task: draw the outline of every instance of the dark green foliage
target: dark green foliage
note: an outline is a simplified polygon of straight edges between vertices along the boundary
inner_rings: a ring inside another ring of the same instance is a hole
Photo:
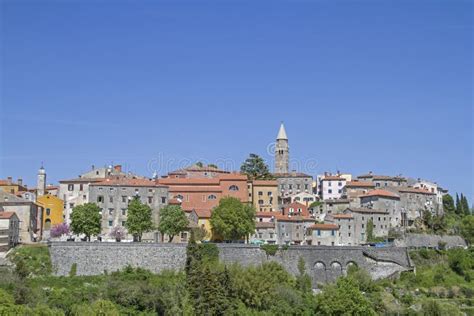
[[[213,210],[210,221],[214,234],[220,236],[225,240],[230,240],[234,241],[246,238],[249,234],[253,234],[255,230],[255,208],[251,205],[247,203],[242,203],[239,199],[232,197],[225,197],[220,200],[218,206]]]
[[[362,293],[359,289],[357,284],[352,278],[340,278],[335,285],[329,285],[324,288],[322,293],[316,297],[316,301],[317,301],[315,310],[316,314],[321,315],[376,315],[371,303]]]
[[[75,206],[71,214],[71,229],[76,235],[84,234],[89,241],[90,237],[99,234],[101,230],[101,221],[100,208],[96,204],[90,203],[85,203],[87,204]]]
[[[180,206],[174,205],[168,205],[160,210],[160,221],[158,229],[161,233],[169,236],[169,242],[172,242],[173,238],[178,234],[186,229],[188,225],[188,220],[184,212]]]
[[[278,250],[279,248],[279,246],[275,244],[263,244],[259,247],[263,250],[264,250],[268,257],[269,256],[274,256]]]
[[[369,219],[366,226],[366,230],[367,242],[373,242],[375,235],[374,237],[373,231],[374,227],[373,220],[371,219]]]
[[[454,201],[451,195],[447,194],[445,195],[444,195],[442,199],[443,203],[443,208],[446,213],[454,213],[456,208],[455,207]]]
[[[298,261],[298,270],[299,274],[296,278],[296,288],[300,291],[305,294],[309,294],[311,291],[312,287],[311,280],[310,276],[306,273],[305,261],[301,256]]]
[[[474,245],[474,215],[468,215],[463,218],[461,222],[460,228],[460,232],[461,234],[466,240],[469,244]]]
[[[273,179],[273,177],[269,170],[269,168],[261,157],[255,154],[251,153],[242,165],[240,169],[242,173],[247,175],[250,180],[263,179]]]
[[[29,276],[40,276],[47,275],[51,274],[52,270],[51,262],[48,247],[45,245],[34,245],[30,246],[20,246],[14,249],[14,251],[9,255],[9,259],[16,265],[16,272],[19,276],[23,278]]]
[[[149,232],[153,229],[152,214],[152,209],[147,205],[142,203],[137,196],[128,204],[128,211],[127,220],[125,224],[128,232],[134,236],[134,240],[141,241],[143,233]]]

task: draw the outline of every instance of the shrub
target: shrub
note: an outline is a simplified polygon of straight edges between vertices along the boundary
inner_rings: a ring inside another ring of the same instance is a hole
[[[71,277],[76,276],[77,272],[77,263],[73,263],[71,266],[69,273],[70,278]]]
[[[269,256],[274,256],[278,250],[279,246],[274,244],[264,244],[259,247],[263,250],[264,250],[268,257]]]
[[[52,227],[50,232],[50,236],[54,238],[60,237],[64,235],[69,235],[70,231],[69,225],[65,224],[67,223],[62,223]]]

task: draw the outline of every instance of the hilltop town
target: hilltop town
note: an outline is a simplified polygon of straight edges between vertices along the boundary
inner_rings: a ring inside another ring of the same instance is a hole
[[[432,181],[398,175],[381,175],[370,171],[362,176],[339,172],[333,173],[328,172],[315,176],[289,169],[290,161],[289,139],[282,122],[277,134],[274,153],[274,171],[270,171],[262,158],[253,154],[242,164],[241,170],[223,170],[212,164],[206,165],[199,162],[187,167],[159,176],[148,177],[123,171],[121,165],[116,165],[99,168],[92,166],[90,170],[76,177],[60,180],[58,184],[47,184],[47,172],[42,165],[38,172],[36,188],[28,187],[20,178],[16,181],[11,177],[0,181],[0,220],[3,224],[1,248],[6,249],[20,243],[36,243],[51,240],[81,240],[85,235],[71,229],[72,215],[79,206],[93,204],[97,206],[100,230],[91,234],[92,240],[107,241],[136,241],[135,235],[127,231],[127,221],[130,202],[135,201],[150,208],[152,225],[139,237],[142,242],[164,242],[185,243],[189,241],[191,231],[200,231],[202,241],[221,241],[225,239],[212,225],[212,214],[222,200],[231,197],[254,209],[252,230],[236,239],[253,244],[340,246],[387,244],[409,232],[420,233],[460,233],[459,230],[450,232],[445,213],[471,214],[466,197],[462,195],[454,201],[446,189]],[[168,206],[180,210],[186,217],[186,224],[172,236],[164,229],[160,229],[161,211]],[[424,246],[437,247],[436,243]]]

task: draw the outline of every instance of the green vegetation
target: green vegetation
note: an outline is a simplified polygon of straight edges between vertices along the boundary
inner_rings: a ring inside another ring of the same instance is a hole
[[[129,233],[133,235],[135,241],[141,241],[143,233],[149,232],[154,228],[152,220],[152,209],[147,205],[142,203],[137,196],[129,203],[128,208],[127,220],[125,225]]]
[[[161,233],[169,236],[169,242],[172,242],[175,236],[186,229],[188,224],[188,220],[184,212],[180,206],[174,205],[168,205],[160,210],[160,221],[158,229]]]
[[[243,163],[241,166],[241,173],[246,174],[250,180],[273,179],[273,175],[270,172],[268,166],[262,158],[256,154],[251,153],[247,159]]]
[[[11,256],[12,260],[24,263],[14,271],[0,272],[0,315],[378,315],[473,315],[474,311],[474,249],[432,250],[424,249],[410,252],[410,256],[416,265],[416,273],[405,271],[398,280],[385,280],[373,281],[365,270],[350,266],[346,277],[339,278],[336,283],[321,286],[322,293],[313,294],[310,275],[303,258],[299,258],[297,276],[291,275],[275,262],[246,268],[238,265],[226,266],[219,262],[218,248],[213,244],[197,244],[192,237],[187,249],[185,272],[167,271],[157,274],[138,268],[126,267],[123,271],[97,276],[77,276],[73,273],[66,277],[51,276],[51,265],[47,247],[22,246],[16,249]]]
[[[83,205],[75,206],[71,214],[71,229],[74,233],[79,235],[84,234],[89,242],[90,241],[90,237],[99,234],[101,230],[101,221],[100,208],[96,204],[92,203],[87,203]]]
[[[279,246],[275,244],[263,244],[259,247],[263,250],[264,250],[268,257],[269,256],[274,256],[278,250],[279,248]]]
[[[210,220],[214,236],[220,236],[225,240],[230,240],[234,241],[246,238],[255,231],[255,208],[251,205],[247,203],[242,203],[239,199],[232,197],[221,198],[218,206],[213,211]]]

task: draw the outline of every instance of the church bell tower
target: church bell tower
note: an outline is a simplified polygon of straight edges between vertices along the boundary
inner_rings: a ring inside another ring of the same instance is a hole
[[[275,168],[274,173],[289,173],[289,150],[288,139],[283,122],[282,122],[277,136],[275,150]]]

